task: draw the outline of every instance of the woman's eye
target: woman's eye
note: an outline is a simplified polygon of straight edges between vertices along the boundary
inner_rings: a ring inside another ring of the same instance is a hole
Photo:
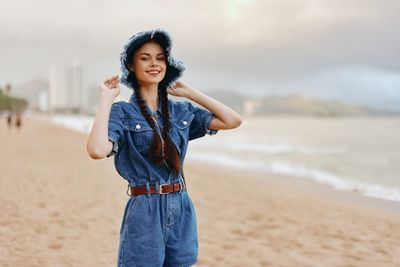
[[[141,60],[146,61],[150,60],[148,59],[150,58],[141,58]],[[158,60],[165,60],[164,56],[163,58],[158,58]]]

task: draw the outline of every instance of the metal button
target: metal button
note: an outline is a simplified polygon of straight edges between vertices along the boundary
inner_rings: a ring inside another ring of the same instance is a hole
[[[187,121],[185,119],[183,122],[184,125],[187,125]]]
[[[140,123],[139,125],[138,123],[136,126],[136,129],[140,129],[141,127]]]

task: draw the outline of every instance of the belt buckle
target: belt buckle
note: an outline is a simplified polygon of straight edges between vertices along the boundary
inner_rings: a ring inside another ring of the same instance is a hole
[[[164,195],[162,194],[167,194],[170,192],[163,192],[162,189],[162,184],[159,184],[159,194]]]

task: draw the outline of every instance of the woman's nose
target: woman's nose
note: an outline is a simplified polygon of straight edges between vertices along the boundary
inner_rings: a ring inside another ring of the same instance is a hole
[[[151,66],[156,66],[157,64],[156,65],[156,60],[155,59],[151,59]]]

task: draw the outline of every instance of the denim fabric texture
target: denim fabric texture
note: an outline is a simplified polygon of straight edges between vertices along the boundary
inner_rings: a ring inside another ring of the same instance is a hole
[[[131,267],[140,266],[146,267],[167,266],[173,267],[190,266],[197,262],[198,250],[197,224],[194,205],[187,191],[183,191],[161,195],[157,194],[137,195],[130,196],[126,205],[120,231],[120,240],[118,252],[118,267],[127,266]],[[153,130],[144,118],[136,101],[136,95],[132,94],[128,102],[123,101],[115,102],[112,106],[109,119],[108,134],[109,140],[113,142],[113,149],[107,157],[114,156],[115,167],[119,174],[133,186],[146,186],[182,182],[182,172],[175,176],[166,165],[157,165],[150,160],[148,153],[153,134]],[[214,114],[203,108],[194,105],[188,101],[174,101],[169,98],[168,102],[170,114],[171,126],[170,137],[178,151],[183,165],[189,141],[208,135],[215,135],[219,131],[208,128]],[[159,125],[163,128],[163,122],[160,103],[157,110],[153,113],[146,103],[146,110],[156,118]]]
[[[158,181],[162,183],[176,182],[181,177],[181,171],[177,177],[170,171],[167,165],[157,165],[151,161],[148,154],[148,150],[154,133],[152,129],[141,113],[136,100],[136,94],[131,95],[129,102],[122,101],[116,102],[112,105],[108,125],[108,136],[110,141],[114,143],[112,151],[106,157],[114,156],[115,167],[119,174],[133,186],[143,186],[148,181],[152,183]],[[188,101],[174,101],[170,99],[168,101],[171,125],[170,137],[179,152],[181,161],[183,166],[189,141],[208,135],[215,135],[219,130],[208,129],[209,125],[214,115],[209,111],[205,109],[194,105]],[[161,102],[158,107],[157,111],[152,112],[146,103],[146,110],[156,118],[158,125],[163,126],[161,107]]]

